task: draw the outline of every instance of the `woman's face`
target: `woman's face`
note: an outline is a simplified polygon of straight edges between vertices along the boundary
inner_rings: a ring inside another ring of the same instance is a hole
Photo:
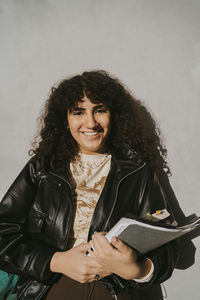
[[[106,108],[104,104],[100,103],[96,104],[92,103],[86,96],[82,100],[84,101],[79,102],[77,106],[73,108],[72,112],[68,112],[67,116],[69,129],[73,137],[79,145],[79,149],[81,153],[90,154],[96,154],[103,153],[106,151],[105,147],[105,143],[108,137],[110,131],[111,125],[111,120],[110,111]]]

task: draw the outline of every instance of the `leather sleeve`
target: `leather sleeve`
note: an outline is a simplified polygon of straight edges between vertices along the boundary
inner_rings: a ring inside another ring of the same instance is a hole
[[[145,256],[151,259],[154,265],[154,273],[152,278],[149,282],[143,283],[138,283],[134,281],[129,281],[128,285],[133,286],[137,288],[143,288],[148,286],[154,283],[161,283],[166,280],[171,276],[174,269],[177,263],[179,257],[178,250],[178,238],[146,254]],[[166,194],[160,182],[159,177],[156,173],[153,168],[149,168],[149,170],[146,174],[147,177],[146,180],[147,183],[143,192],[143,197],[142,201],[141,206],[140,216],[144,216],[148,213],[152,214],[157,210],[163,209],[167,209],[170,214],[170,216],[165,220],[162,221],[170,224],[175,221],[173,212],[170,207],[170,204],[166,196]]]
[[[39,281],[47,283],[53,279],[54,273],[50,272],[49,266],[52,255],[55,253],[56,249],[40,241],[37,241],[31,238],[28,232],[28,216],[30,204],[32,202],[37,191],[38,182],[34,176],[34,170],[35,166],[31,159],[26,165],[9,189],[0,204],[0,268],[10,273],[31,277]]]

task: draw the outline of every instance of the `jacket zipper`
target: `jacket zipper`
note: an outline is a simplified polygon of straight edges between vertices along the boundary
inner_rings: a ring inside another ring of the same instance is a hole
[[[58,178],[67,184],[71,191],[72,196],[73,194],[72,188],[70,184],[70,183],[61,176],[60,176],[53,172],[48,172]],[[64,249],[66,249],[66,247],[69,235],[70,230],[68,230],[68,232],[65,238],[65,242]],[[73,210],[73,205],[71,201],[69,201],[71,208],[72,212]],[[72,220],[72,215],[69,215],[70,221],[69,220],[70,224]]]
[[[144,164],[139,167],[136,169],[132,171],[126,175],[122,178],[121,179],[118,184],[116,190],[115,197],[112,208],[111,207],[110,213],[107,219],[106,223],[105,223],[102,231],[105,231],[106,228],[113,212],[117,199],[119,187],[122,181],[132,174],[143,168],[146,164],[145,162]]]

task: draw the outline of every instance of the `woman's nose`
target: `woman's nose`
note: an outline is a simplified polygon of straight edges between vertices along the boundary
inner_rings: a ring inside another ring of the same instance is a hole
[[[85,124],[87,127],[88,128],[94,128],[96,126],[97,122],[93,113],[91,113],[86,116]]]

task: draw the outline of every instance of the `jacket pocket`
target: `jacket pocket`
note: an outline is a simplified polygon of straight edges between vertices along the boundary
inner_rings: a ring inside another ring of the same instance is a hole
[[[33,211],[30,213],[29,220],[29,232],[32,233],[39,233],[41,232],[44,225],[45,219],[46,219],[46,215],[44,213],[37,211]]]

